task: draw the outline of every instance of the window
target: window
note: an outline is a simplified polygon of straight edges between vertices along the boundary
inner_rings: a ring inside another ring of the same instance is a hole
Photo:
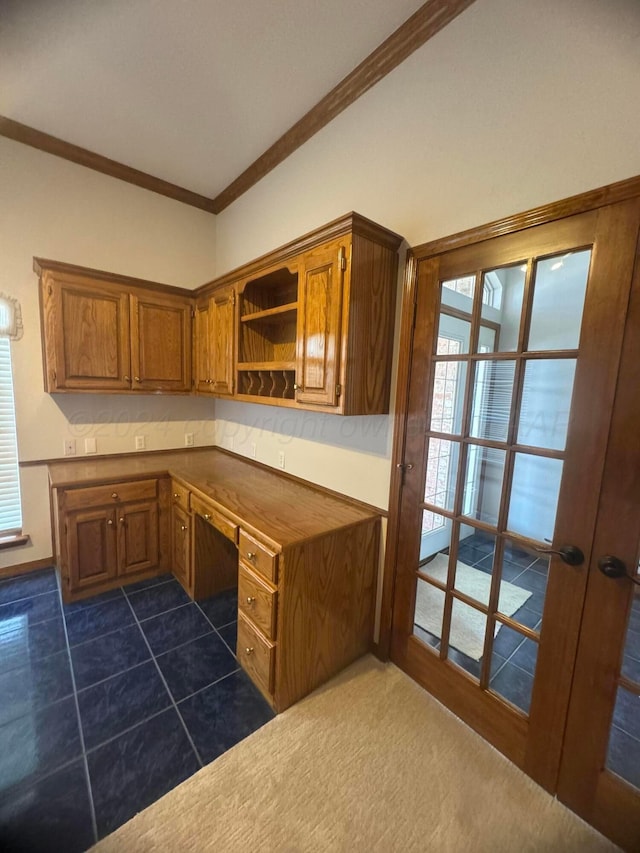
[[[0,296],[0,545],[22,534],[22,520],[15,415],[10,339],[19,337],[21,331],[20,312],[19,306],[14,300]]]

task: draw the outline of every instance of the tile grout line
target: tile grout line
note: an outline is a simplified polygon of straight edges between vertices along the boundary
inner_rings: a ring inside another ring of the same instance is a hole
[[[197,760],[201,768],[205,766],[183,718],[171,692],[145,634],[132,606],[128,596],[124,587],[123,588],[124,596],[129,606],[146,645],[162,682],[167,692],[172,705],[176,712],[189,742],[193,750]]]
[[[211,626],[213,630],[220,639],[231,653],[237,661],[237,656],[236,651],[231,648],[224,638],[220,633],[218,629],[213,623],[206,613],[200,606],[198,602],[194,600],[193,602],[204,617]],[[236,620],[232,620],[223,626],[219,626],[222,628],[226,627],[229,625],[233,624],[234,621],[237,621],[237,612],[236,615]]]
[[[116,740],[126,734],[147,723],[171,709],[173,703],[171,694],[169,693],[167,706],[155,712],[131,725],[108,738],[86,749],[88,755]],[[239,667],[179,700],[175,704],[176,706],[181,703],[214,685],[219,683],[230,676],[241,670]],[[140,666],[153,662],[152,659],[143,662]]]
[[[62,608],[62,595],[60,582],[57,574],[58,593],[62,614],[62,620],[67,652],[71,674],[74,702],[76,710],[77,722],[82,753],[82,757],[87,785],[93,835],[95,843],[99,840],[98,834],[94,800],[89,769],[79,705],[75,676],[71,654],[66,622]]]

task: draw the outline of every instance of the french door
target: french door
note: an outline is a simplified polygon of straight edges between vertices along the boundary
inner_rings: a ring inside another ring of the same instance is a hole
[[[633,644],[621,668],[629,612],[631,634],[640,629],[640,610],[632,609],[634,583],[627,577],[612,578],[597,567],[604,556],[616,557],[633,574],[640,554],[639,476],[620,468],[639,463],[640,410],[630,423],[633,379],[638,380],[640,324],[628,313],[640,220],[640,204],[634,199],[415,260],[415,322],[407,325],[403,345],[411,350],[400,466],[404,473],[400,491],[391,658],[547,789],[555,792],[594,823],[597,810],[609,814],[607,782],[597,782],[598,775],[611,776],[637,810],[640,779],[621,779],[613,757],[606,771],[607,743],[616,735],[614,707],[634,708],[638,720],[640,668]],[[630,529],[618,538],[621,508],[606,499],[624,481],[624,512]]]

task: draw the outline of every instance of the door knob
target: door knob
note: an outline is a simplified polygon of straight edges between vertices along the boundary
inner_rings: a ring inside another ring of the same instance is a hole
[[[566,564],[574,566],[581,565],[584,561],[584,555],[581,549],[576,546],[570,545],[561,546],[557,549],[551,548],[536,548],[535,550],[539,553],[559,556]]]
[[[626,564],[620,559],[612,555],[606,555],[598,559],[598,568],[603,574],[609,578],[615,579],[627,576],[635,584],[640,585],[640,580],[627,572]]]

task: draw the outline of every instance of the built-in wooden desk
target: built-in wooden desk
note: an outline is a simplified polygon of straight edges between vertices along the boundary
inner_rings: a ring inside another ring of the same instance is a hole
[[[381,520],[376,512],[218,449],[54,463],[49,466],[56,557],[65,600],[70,601],[171,570],[195,600],[238,585],[238,660],[277,712],[282,711],[369,649],[371,643]]]

